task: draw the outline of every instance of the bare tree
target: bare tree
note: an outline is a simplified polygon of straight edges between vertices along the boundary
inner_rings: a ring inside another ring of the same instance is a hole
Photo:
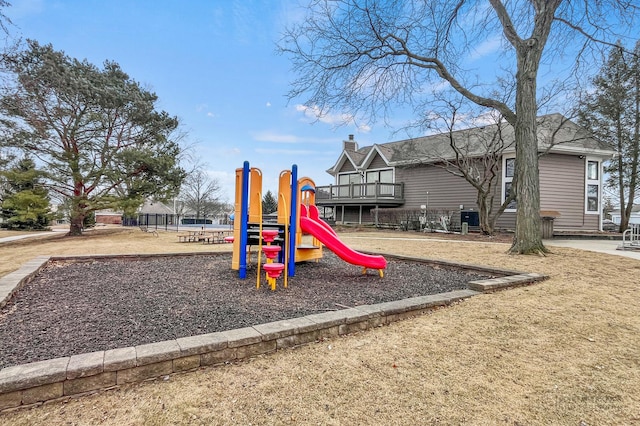
[[[527,254],[547,252],[541,240],[539,207],[538,144],[536,138],[536,119],[538,112],[538,74],[541,63],[551,63],[558,54],[573,55],[578,65],[594,47],[609,44],[626,32],[635,31],[639,6],[637,1],[574,2],[567,0],[516,0],[508,2],[493,0],[488,2],[432,0],[408,2],[397,0],[311,0],[305,20],[289,26],[280,44],[280,50],[291,56],[294,70],[298,76],[289,95],[292,99],[305,94],[306,104],[323,114],[331,110],[349,111],[360,119],[375,121],[378,116],[389,117],[393,104],[416,105],[425,95],[425,88],[443,81],[470,102],[497,111],[514,128],[516,146],[517,212],[515,237],[510,252]],[[505,103],[491,91],[497,84],[478,84],[473,73],[461,67],[462,60],[485,43],[496,39],[501,41],[505,70],[496,70],[496,81],[511,80],[515,88],[514,102]]]
[[[515,182],[511,182],[511,189],[497,209],[495,199],[500,193],[497,189],[504,150],[514,147],[513,130],[500,115],[481,116],[482,125],[478,127],[478,119],[473,117],[468,118],[460,111],[461,103],[450,100],[445,102],[446,108],[444,113],[434,113],[431,120],[439,123],[441,127],[446,127],[447,148],[445,153],[432,152],[436,167],[441,167],[453,175],[463,178],[475,189],[477,194],[476,201],[478,208],[480,230],[487,235],[493,235],[496,221],[500,216],[515,200]],[[462,128],[473,128],[473,130],[458,131]],[[509,137],[505,138],[505,133],[510,133]]]
[[[199,166],[189,173],[183,183],[180,193],[180,197],[184,206],[195,214],[197,219],[214,216],[224,210],[225,204],[220,198],[221,188],[217,180],[213,179]]]

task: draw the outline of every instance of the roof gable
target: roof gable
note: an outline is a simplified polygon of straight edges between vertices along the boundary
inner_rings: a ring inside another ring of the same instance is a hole
[[[326,171],[330,174],[334,175],[338,173],[343,168],[344,164],[348,162],[349,163],[354,167],[355,170],[356,166],[353,161],[347,153],[347,152],[343,150],[335,164],[329,169]]]
[[[364,147],[357,150],[352,150],[344,149],[341,154],[334,166],[327,170],[328,174],[335,175],[340,172],[343,168],[345,162],[350,162],[354,171],[360,168],[363,161],[367,156],[372,147]]]
[[[385,155],[385,153],[381,150],[379,145],[374,144],[369,152],[363,160],[361,165],[363,169],[368,169],[373,162],[374,162],[376,158],[381,158],[384,163],[388,166],[389,162]],[[389,153],[389,150],[383,150]]]

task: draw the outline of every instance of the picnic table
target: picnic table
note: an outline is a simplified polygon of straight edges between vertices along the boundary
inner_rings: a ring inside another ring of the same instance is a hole
[[[206,243],[216,244],[217,243],[224,243],[228,242],[227,237],[233,236],[233,230],[209,230],[202,240],[204,245]]]
[[[204,231],[202,230],[189,230],[183,233],[177,234],[177,236],[180,242],[196,242],[200,240],[200,238],[204,236]]]
[[[233,230],[217,230],[190,230],[183,233],[177,235],[179,242],[194,242],[211,243],[213,244],[218,243],[222,243],[226,242],[225,238],[233,235]]]

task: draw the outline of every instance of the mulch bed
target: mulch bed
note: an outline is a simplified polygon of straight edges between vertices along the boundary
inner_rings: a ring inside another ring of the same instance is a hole
[[[244,327],[327,311],[467,288],[467,281],[488,277],[483,274],[390,259],[383,280],[375,270],[363,275],[361,268],[345,263],[328,251],[320,262],[310,262],[297,265],[296,276],[290,278],[288,288],[282,288],[282,279],[278,279],[278,289],[272,292],[264,279],[260,289],[256,289],[255,265],[249,268],[246,280],[240,280],[236,271],[230,269],[230,254],[155,257],[132,260],[98,260],[87,262],[60,261],[51,263],[33,280],[21,289],[0,312],[0,368],[31,362],[89,352],[125,347]]]

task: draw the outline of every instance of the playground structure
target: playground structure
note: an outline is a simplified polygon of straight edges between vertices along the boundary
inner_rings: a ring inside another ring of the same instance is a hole
[[[236,177],[232,269],[237,270],[241,279],[246,279],[248,263],[251,259],[251,246],[257,246],[257,270],[256,287],[260,288],[262,268],[266,273],[266,279],[272,290],[276,289],[276,280],[283,274],[283,287],[287,287],[289,277],[295,276],[295,266],[297,262],[316,260],[323,258],[323,246],[325,246],[346,262],[363,267],[363,274],[368,269],[377,269],[381,278],[387,262],[383,256],[360,253],[346,246],[337,236],[331,227],[320,218],[315,202],[315,182],[307,177],[297,178],[297,165],[280,173],[277,198],[278,205],[276,222],[265,222],[262,213],[262,172],[245,161],[242,168],[236,169]],[[266,254],[266,262],[262,265],[262,253]]]

